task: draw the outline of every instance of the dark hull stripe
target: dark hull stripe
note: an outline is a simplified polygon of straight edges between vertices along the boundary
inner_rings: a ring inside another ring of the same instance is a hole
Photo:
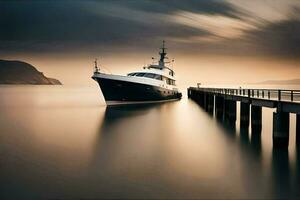
[[[96,77],[97,78],[93,78],[98,82],[101,89],[104,97],[106,101],[119,101],[123,102],[130,101],[156,101],[176,99],[181,99],[181,93],[155,86],[148,85],[144,84],[134,83],[126,81],[115,80]]]

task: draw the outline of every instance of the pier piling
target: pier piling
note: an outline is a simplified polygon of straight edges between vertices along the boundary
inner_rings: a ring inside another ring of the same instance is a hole
[[[252,133],[257,133],[261,132],[262,126],[262,107],[258,106],[251,105],[251,127]]]
[[[226,113],[225,111],[226,116],[225,114],[227,120],[230,124],[234,124],[236,121],[236,101],[228,100],[227,99],[225,103],[225,107]]]
[[[300,147],[300,90],[286,90],[264,89],[246,89],[210,88],[190,87],[188,90],[188,97],[195,101],[197,103],[205,110],[212,114],[215,109],[215,117],[230,123],[230,126],[235,125],[236,119],[236,102],[240,101],[240,124],[241,130],[245,131],[245,137],[248,130],[250,120],[251,122],[251,137],[260,138],[260,134],[262,129],[262,107],[272,108],[272,109],[276,108],[277,110],[273,115],[273,147],[288,147],[289,139],[289,113],[293,113],[296,114],[296,143],[297,147]]]
[[[224,98],[220,96],[216,96],[215,99],[215,114],[218,119],[223,119],[224,109]]]
[[[208,109],[208,102],[209,104],[208,99],[208,93],[204,93],[204,99],[203,97],[204,101],[204,110],[207,111]]]
[[[285,112],[274,112],[273,115],[273,145],[274,147],[287,148],[289,144],[289,113]]]
[[[300,146],[300,114],[296,114],[296,143],[299,148]]]
[[[198,94],[198,99],[197,103],[201,106],[204,107],[205,103],[205,94],[202,92]]]
[[[213,114],[214,106],[214,95],[212,94],[208,94],[208,100],[207,111],[212,114]]]
[[[250,109],[250,104],[248,103],[241,102],[240,105],[240,125],[242,128],[246,128],[249,127],[249,123]]]

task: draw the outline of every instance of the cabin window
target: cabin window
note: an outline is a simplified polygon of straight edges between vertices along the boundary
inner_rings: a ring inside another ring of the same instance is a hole
[[[154,79],[161,80],[162,80],[162,76],[161,75],[157,75],[157,73],[154,78]]]
[[[135,76],[143,76],[139,74],[144,74],[143,77],[151,78],[154,79],[158,80],[162,80],[162,76],[157,74],[151,73],[140,73]]]
[[[144,77],[151,78],[153,79],[155,76],[155,74],[151,73],[146,73],[144,76]]]
[[[145,77],[158,80],[163,80],[163,79],[162,75],[160,75],[152,73],[129,73],[128,76],[134,76],[141,77]]]
[[[175,80],[169,79],[170,78],[165,78],[167,84],[170,85],[175,85]]]
[[[134,76],[142,77],[146,74],[144,73],[138,73]]]
[[[167,84],[170,85],[171,85],[171,79],[167,79]]]
[[[138,73],[129,73],[128,76],[134,76]]]

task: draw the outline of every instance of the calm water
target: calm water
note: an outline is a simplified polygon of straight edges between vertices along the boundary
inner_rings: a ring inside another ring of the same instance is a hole
[[[230,127],[221,123],[205,112],[194,102],[185,98],[180,101],[170,103],[134,106],[104,107],[97,88],[69,88],[58,86],[0,86],[0,173],[1,199],[26,198],[139,198],[236,198],[269,198],[300,197],[300,155],[295,146],[295,116],[291,114],[290,146],[288,151],[272,149],[272,109],[263,109],[263,129],[261,134],[240,131],[238,119],[235,127]]]

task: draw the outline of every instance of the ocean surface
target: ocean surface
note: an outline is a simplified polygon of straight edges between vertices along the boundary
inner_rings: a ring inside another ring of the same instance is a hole
[[[189,198],[200,199],[245,199],[300,198],[300,151],[295,144],[295,115],[290,113],[290,141],[288,150],[273,150],[272,145],[272,115],[273,109],[263,108],[263,126],[261,134],[248,131],[239,131],[239,113],[235,128],[217,120],[184,95],[181,101],[157,104],[106,107],[97,87],[33,86],[0,86],[0,199],[64,199],[81,198],[85,199],[102,198],[150,198],[185,199]]]

